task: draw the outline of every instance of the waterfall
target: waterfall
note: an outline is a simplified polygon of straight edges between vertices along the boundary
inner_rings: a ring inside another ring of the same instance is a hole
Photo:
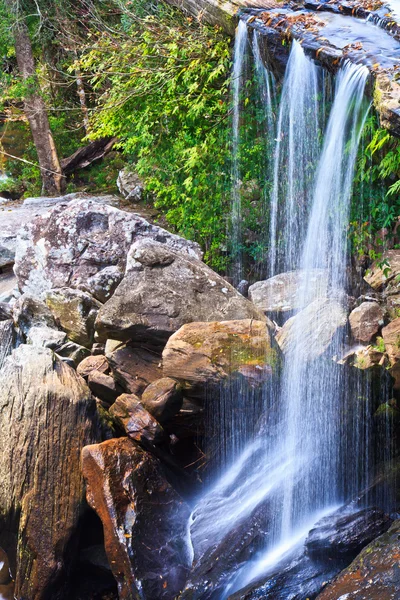
[[[351,426],[343,435],[342,412],[351,391],[345,380],[344,369],[333,360],[338,355],[344,340],[340,328],[330,347],[330,355],[308,357],[316,350],[303,345],[304,328],[311,317],[311,328],[320,335],[327,317],[346,314],[342,306],[345,296],[347,253],[347,231],[352,184],[359,140],[369,107],[364,101],[364,91],[368,75],[367,67],[345,62],[337,74],[333,100],[321,148],[320,138],[326,106],[319,107],[318,97],[325,98],[325,81],[320,68],[306,56],[300,44],[293,42],[283,84],[276,133],[271,110],[271,81],[263,70],[258,39],[255,35],[252,45],[256,71],[264,76],[263,93],[270,136],[273,131],[276,140],[270,212],[270,254],[269,269],[271,274],[293,269],[301,269],[305,275],[298,286],[296,304],[300,310],[292,319],[290,344],[287,352],[277,403],[272,390],[265,391],[263,410],[270,414],[272,403],[278,406],[278,417],[259,429],[242,451],[231,454],[231,462],[218,482],[202,497],[193,511],[191,532],[196,558],[218,551],[221,540],[228,539],[233,530],[240,531],[241,523],[264,532],[264,550],[231,578],[221,598],[246,585],[286,552],[302,541],[311,527],[319,518],[347,500],[344,490],[342,460],[344,453],[355,449],[365,452],[366,444]],[[242,24],[239,28],[235,48],[234,85],[234,163],[233,223],[240,228],[239,100],[244,47],[248,40]],[[309,298],[307,273],[318,270],[329,282],[325,296]],[[249,398],[243,395],[238,401],[245,405]],[[229,411],[229,403],[224,402],[224,414]],[[240,239],[240,231],[235,231],[235,242]]]
[[[277,129],[274,163],[273,188],[271,202],[269,258],[269,276],[298,268],[305,231],[310,188],[310,181],[312,183],[319,150],[318,83],[321,69],[306,57],[300,44],[294,40],[291,50],[283,85]]]
[[[240,162],[240,128],[241,100],[240,95],[242,90],[244,70],[245,54],[246,46],[248,42],[247,23],[240,19],[235,40],[234,56],[232,74],[232,109],[233,113],[232,132],[232,161],[231,174],[232,196],[231,204],[232,248],[232,257],[234,272],[233,276],[236,283],[241,280],[243,271],[241,247],[241,220],[242,216],[241,195]]]

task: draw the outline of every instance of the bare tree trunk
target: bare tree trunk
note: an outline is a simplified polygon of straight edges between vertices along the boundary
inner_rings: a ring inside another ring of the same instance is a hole
[[[28,85],[28,91],[24,103],[24,111],[29,123],[38,157],[42,178],[43,190],[46,194],[55,195],[63,193],[65,186],[65,179],[63,175],[50,127],[46,107],[39,90],[31,42],[28,30],[24,20],[19,14],[15,15],[15,4],[12,0],[5,0],[11,12],[15,16],[14,35],[16,56],[19,70],[23,80]]]

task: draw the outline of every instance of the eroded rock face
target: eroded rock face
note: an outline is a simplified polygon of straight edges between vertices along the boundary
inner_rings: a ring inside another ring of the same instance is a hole
[[[182,407],[183,399],[181,385],[174,379],[167,377],[158,380],[149,385],[145,390],[142,396],[141,401],[144,407],[161,423],[167,421],[177,414]]]
[[[316,298],[326,296],[328,285],[328,280],[326,271],[319,269],[308,271],[293,271],[277,275],[267,280],[258,282],[250,286],[249,291],[249,299],[261,310],[267,313],[292,311],[296,309],[300,308],[298,294],[299,288],[307,281],[307,290],[309,302]],[[301,302],[305,303],[303,297]]]
[[[274,344],[271,333],[271,327],[265,322],[246,319],[242,320],[215,322],[196,322],[185,325],[170,338],[163,352],[163,370],[164,376],[173,378],[182,382],[186,394],[197,396],[206,394],[207,386],[219,384],[233,374],[241,374],[251,382],[266,382],[279,370],[280,356],[279,348]]]
[[[382,336],[391,366],[390,371],[395,380],[395,389],[400,389],[400,318],[397,318],[382,329]]]
[[[17,277],[20,290],[36,294],[52,289],[65,287],[80,288],[102,301],[111,294],[117,283],[122,279],[126,264],[126,258],[130,247],[135,240],[149,237],[182,252],[201,259],[202,254],[198,244],[183,239],[149,223],[138,215],[126,212],[89,198],[56,205],[51,211],[34,219],[22,228],[18,236],[14,270]],[[107,276],[110,280],[109,289],[102,282],[100,295],[98,277],[102,270],[114,266],[112,276],[108,271]]]
[[[338,329],[345,326],[347,321],[347,314],[341,303],[335,300],[326,298],[316,300],[308,306],[286,322],[277,334],[276,339],[284,354],[289,354],[293,346],[294,342],[300,339],[302,349],[301,354],[305,360],[310,361],[324,354],[328,349]]]
[[[110,300],[100,309],[96,323],[96,329],[100,340],[111,338],[124,341],[132,339],[145,341],[155,344],[165,344],[168,338],[184,324],[194,321],[208,321],[234,319],[256,319],[263,320],[263,315],[228,283],[203,263],[191,256],[175,251],[166,245],[148,239],[136,242],[130,249],[125,277]]]
[[[0,321],[0,368],[1,368],[6,357],[10,355],[14,347],[16,337],[16,333],[14,328],[14,324],[12,320],[7,320],[3,321]]]
[[[89,348],[92,346],[94,338],[94,325],[100,305],[93,297],[82,291],[69,288],[51,290],[46,296],[46,303],[55,319],[62,329],[67,333],[70,340],[82,346]]]
[[[42,600],[51,596],[53,590],[58,589],[59,598],[68,598],[68,592],[62,586],[62,576],[73,561],[78,522],[84,508],[84,488],[80,465],[80,452],[82,447],[97,440],[97,428],[95,404],[85,383],[71,368],[59,361],[49,349],[21,345],[7,360],[0,374],[0,469],[1,475],[0,498],[0,544],[7,551],[16,581],[15,597]]]
[[[354,340],[367,343],[376,335],[384,323],[384,311],[377,302],[364,302],[352,311],[349,316],[349,319],[351,331]]]
[[[318,596],[317,600],[336,600],[340,598],[348,600],[396,600],[400,595],[400,569],[399,565],[400,549],[400,521],[396,521],[388,531],[370,543],[348,567]]]
[[[84,448],[82,455],[82,466],[87,485],[87,500],[102,520],[104,531],[106,552],[110,566],[117,581],[120,600],[141,600],[140,588],[148,600],[172,600],[183,589],[190,568],[191,560],[187,528],[190,510],[165,479],[158,461],[152,455],[136,446],[127,438],[119,438]]]
[[[139,442],[148,442],[156,444],[162,442],[165,436],[163,429],[156,419],[146,410],[138,397],[133,394],[122,394],[111,407],[109,411],[111,415],[123,428],[128,436],[133,440]]]

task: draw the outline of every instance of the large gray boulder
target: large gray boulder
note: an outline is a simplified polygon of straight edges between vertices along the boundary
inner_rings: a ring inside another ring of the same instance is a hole
[[[85,382],[72,368],[58,360],[50,349],[21,345],[6,360],[0,376],[0,544],[7,552],[16,584],[15,597],[36,600],[53,597],[62,600],[69,598],[68,590],[58,587],[74,561],[79,521],[85,508],[83,479],[80,467],[80,451],[84,446],[97,440],[96,405]]]
[[[128,258],[125,276],[111,299],[102,306],[98,314],[96,325],[97,334],[100,342],[109,338],[125,341],[132,339],[145,341],[149,343],[164,344],[170,336],[184,324],[195,321],[215,321],[241,319],[265,320],[263,314],[221,277],[196,258],[186,253],[178,252],[166,245],[149,239],[143,239],[132,244]]]
[[[148,222],[137,214],[126,212],[91,198],[86,198],[56,205],[50,212],[33,219],[19,231],[14,268],[20,290],[37,295],[51,289],[67,287],[82,289],[103,302],[111,295],[124,274],[128,252],[133,242],[139,239],[148,238],[200,259],[202,254],[199,246]],[[104,269],[108,269],[104,277],[100,274]]]
[[[276,312],[286,312],[298,309],[316,298],[326,296],[328,285],[327,271],[321,269],[306,270],[285,272],[275,276],[267,280],[257,282],[250,286],[249,291],[249,299],[261,310],[267,313]],[[306,297],[299,296],[299,289],[306,284]]]

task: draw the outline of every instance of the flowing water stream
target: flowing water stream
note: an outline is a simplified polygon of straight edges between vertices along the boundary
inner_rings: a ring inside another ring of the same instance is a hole
[[[264,100],[270,135],[275,135],[273,182],[270,205],[269,275],[300,268],[304,273],[320,271],[328,280],[328,292],[323,296],[310,298],[307,275],[303,279],[297,291],[296,306],[300,307],[299,317],[293,320],[289,350],[286,354],[280,388],[273,399],[263,401],[263,411],[278,403],[278,416],[274,435],[262,428],[239,455],[233,456],[222,477],[199,502],[192,515],[192,541],[199,556],[229,534],[230,530],[251,517],[257,507],[264,507],[266,536],[263,551],[229,581],[222,598],[257,577],[303,541],[310,528],[320,517],[345,502],[342,456],[344,447],[362,449],[354,431],[349,432],[350,440],[343,436],[341,413],[346,385],[341,370],[332,358],[340,353],[344,335],[338,334],[330,346],[331,358],[314,356],[304,344],[304,327],[310,312],[317,337],[324,334],[324,323],[332,315],[340,315],[345,296],[347,253],[347,230],[353,176],[360,135],[369,107],[363,95],[368,76],[367,67],[345,62],[337,73],[328,121],[324,123],[327,106],[320,101],[326,97],[322,69],[306,56],[300,44],[293,42],[282,87],[278,120],[275,128],[272,112],[272,80],[262,63],[257,33],[249,45],[246,25],[242,20],[237,34],[233,72],[234,117],[233,122],[233,228],[236,243],[240,244],[240,155],[239,150],[240,90],[243,83],[244,53],[252,47],[257,72],[264,77]],[[236,256],[236,263],[240,272],[241,266]],[[246,396],[239,400],[246,404]]]

